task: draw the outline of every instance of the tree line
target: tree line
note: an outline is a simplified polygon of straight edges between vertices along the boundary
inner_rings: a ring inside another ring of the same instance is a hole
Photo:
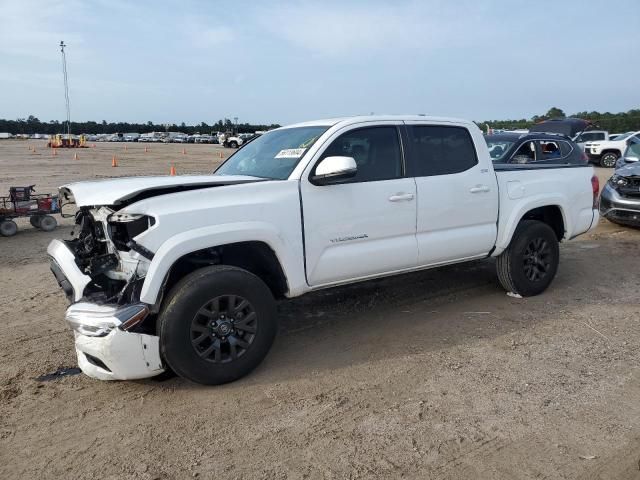
[[[199,133],[204,134],[209,134],[213,132],[223,132],[236,129],[237,133],[252,133],[256,131],[267,130],[281,126],[275,123],[269,125],[242,123],[235,126],[231,120],[225,119],[212,124],[202,122],[196,125],[176,124],[157,124],[150,121],[145,123],[113,122],[104,121],[70,122],[70,130],[72,134],[108,134],[137,132],[142,133],[170,131],[191,134]],[[0,132],[7,132],[13,134],[57,134],[66,132],[66,123],[54,120],[48,122],[42,121],[32,115],[28,117],[12,120],[0,119]]]
[[[157,124],[150,121],[145,123],[111,122],[101,121],[71,122],[71,133],[78,134],[107,134],[135,132],[140,133],[146,133],[154,131],[179,131],[187,134],[221,132],[234,130],[234,125],[228,118],[212,124],[202,122],[196,125],[176,124]],[[578,112],[569,116],[591,121],[602,129],[617,133],[640,130],[640,109],[633,109],[626,112],[615,113],[590,111]],[[44,122],[33,116],[13,120],[0,119],[0,132],[7,132],[13,134],[51,134],[64,133],[66,129],[66,123],[55,120]],[[484,130],[488,124],[492,129],[525,129],[545,119],[567,117],[561,108],[554,107],[542,116],[535,115],[530,119],[508,120],[490,120],[476,123]],[[237,133],[252,133],[256,131],[278,128],[279,124],[262,125],[243,123],[237,125]]]
[[[543,115],[535,115],[531,119],[509,120],[490,120],[482,122],[475,122],[484,130],[488,124],[492,129],[527,129],[541,121],[554,118],[564,118],[569,117],[576,118],[580,118],[591,122],[601,129],[614,133],[621,133],[629,131],[640,131],[640,109],[632,109],[626,112],[614,113],[606,112],[602,113],[594,111],[589,112],[585,111],[576,113],[571,115],[566,115],[561,108],[553,107]]]

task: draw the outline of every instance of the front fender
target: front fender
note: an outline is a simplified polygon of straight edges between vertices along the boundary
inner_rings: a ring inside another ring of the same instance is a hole
[[[289,286],[289,295],[293,296],[304,282],[304,272],[296,267],[295,259],[303,258],[302,248],[283,237],[273,225],[262,222],[253,221],[249,222],[241,222],[203,227],[180,233],[167,239],[156,252],[151,262],[144,281],[140,297],[141,301],[148,304],[156,304],[165,279],[174,263],[182,257],[190,253],[207,248],[228,244],[249,241],[257,241],[264,242],[273,250],[281,265]]]

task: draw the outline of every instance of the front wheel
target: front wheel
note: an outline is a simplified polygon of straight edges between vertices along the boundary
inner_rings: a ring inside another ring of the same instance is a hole
[[[274,340],[277,329],[276,306],[272,293],[262,280],[248,271],[230,266],[212,266],[197,270],[183,278],[172,290],[164,302],[164,306],[158,320],[161,356],[173,371],[182,377],[198,383],[213,385],[227,383],[243,377],[259,365],[267,354]]]
[[[600,166],[607,168],[613,168],[616,164],[619,157],[615,152],[607,152],[602,155],[600,161]]]
[[[235,141],[231,141],[229,144],[230,147],[233,148],[238,148],[238,143]]]
[[[497,259],[497,272],[500,283],[508,292],[513,292],[526,297],[540,294],[550,285],[557,272],[559,261],[559,244],[555,233],[550,226],[542,222],[534,220],[523,220],[516,229],[509,246]]]

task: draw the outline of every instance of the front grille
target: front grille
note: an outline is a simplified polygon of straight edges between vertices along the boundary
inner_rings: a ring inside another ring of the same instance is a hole
[[[628,184],[624,186],[617,186],[617,190],[622,196],[636,198],[640,197],[640,177],[626,177]]]

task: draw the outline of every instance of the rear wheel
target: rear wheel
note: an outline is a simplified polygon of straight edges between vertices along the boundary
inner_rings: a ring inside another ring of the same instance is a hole
[[[243,377],[259,365],[267,354],[274,340],[277,329],[275,301],[268,287],[260,278],[242,269],[228,266],[213,266],[200,269],[186,276],[174,287],[166,300],[158,322],[161,354],[164,360],[178,375],[198,383],[214,385],[230,382]]]
[[[616,164],[619,157],[618,153],[612,152],[605,152],[601,157],[600,162],[600,166],[607,168],[613,168]]]
[[[534,220],[523,220],[517,227],[509,246],[497,259],[497,272],[500,283],[507,291],[516,293],[523,296],[532,296],[540,294],[549,286],[556,274],[559,262],[559,247],[556,235],[550,226],[542,222]]]
[[[7,237],[13,236],[17,233],[18,229],[17,225],[14,221],[10,220],[5,220],[0,223],[0,235]]]
[[[42,230],[47,232],[52,231],[57,227],[57,221],[53,216],[45,215],[46,216],[42,216],[39,222],[39,228]]]

